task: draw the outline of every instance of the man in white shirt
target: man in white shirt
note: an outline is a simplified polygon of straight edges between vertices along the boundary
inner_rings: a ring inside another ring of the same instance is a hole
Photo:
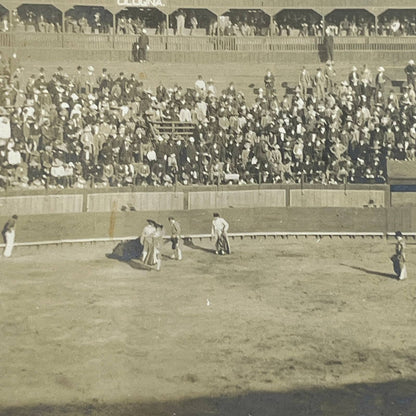
[[[228,236],[228,232],[229,226],[228,222],[224,219],[220,217],[219,213],[214,213],[213,216],[214,218],[212,222],[212,230],[211,235],[215,240],[215,254],[220,254],[222,255],[227,254],[231,254],[230,246]]]
[[[200,93],[205,94],[206,90],[206,86],[205,82],[202,77],[202,75],[198,75],[198,78],[195,83],[195,89]]]
[[[141,255],[141,259],[144,261],[149,251],[152,242],[152,238],[156,231],[156,227],[155,224],[156,224],[153,220],[149,219],[147,220],[148,224],[148,225],[145,226],[143,230],[140,238],[140,242],[143,246],[143,250]]]
[[[4,250],[3,255],[4,257],[9,258],[11,255],[13,250],[15,238],[15,232],[16,222],[18,218],[18,216],[17,215],[13,215],[6,223],[3,228],[2,232],[3,236],[6,246]]]
[[[192,122],[192,115],[190,109],[186,106],[185,106],[180,110],[179,117],[179,121],[183,123],[188,123]]]

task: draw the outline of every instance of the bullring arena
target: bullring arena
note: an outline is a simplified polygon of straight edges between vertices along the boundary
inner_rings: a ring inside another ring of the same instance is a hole
[[[9,416],[241,416],[414,416],[416,412],[415,258],[416,229],[416,102],[406,68],[416,56],[416,11],[412,2],[379,2],[370,7],[357,2],[347,8],[334,1],[304,1],[302,8],[288,2],[216,2],[142,1],[22,3],[2,1],[0,11],[0,49],[8,64],[1,64],[0,118],[11,130],[0,128],[0,226],[17,213],[16,237],[12,257],[0,257],[0,415]],[[164,226],[160,272],[137,259],[119,260],[110,255],[118,243],[136,240],[149,218]],[[318,68],[327,68],[326,37],[334,37],[334,90],[326,83],[322,100],[314,100],[318,94],[314,78]],[[216,255],[210,227],[215,211],[228,221],[231,255]],[[122,89],[119,96],[98,84],[88,92],[87,82],[77,86],[77,65],[84,77],[92,66],[97,79],[105,67]],[[405,234],[408,279],[399,282],[390,259],[395,250],[395,231]],[[200,119],[195,109],[201,101],[195,82],[199,76],[218,91],[208,112]],[[113,150],[109,154],[88,145],[87,132],[99,133],[103,122],[117,126],[106,138]],[[173,260],[168,219],[172,215],[181,225],[182,261]],[[145,27],[150,45],[145,62],[134,62],[131,49]],[[133,76],[137,94],[127,105],[134,115],[123,120],[125,83],[120,73]],[[353,65],[363,80],[365,63],[372,73],[370,95],[354,84]],[[302,109],[297,88],[303,66],[311,75]],[[316,137],[327,143],[327,153],[312,152],[313,169],[305,163],[308,143],[317,148]],[[332,97],[343,114],[338,125],[331,119]],[[266,71],[274,73],[274,87],[264,96]],[[309,128],[306,108],[316,111],[317,129]],[[170,99],[156,97],[159,84],[166,86]],[[179,121],[179,109],[191,111],[192,120]],[[280,148],[282,159],[273,165],[271,152]],[[187,99],[170,98],[180,85]],[[258,149],[265,141],[269,147],[264,161]],[[232,116],[243,118],[241,128],[233,127]],[[387,76],[383,89],[376,79],[380,72]],[[217,152],[223,134],[230,143]],[[222,127],[224,107],[230,124]],[[361,147],[352,147],[357,130]],[[361,115],[363,107],[370,108],[370,118]],[[184,17],[183,33],[178,33],[182,13]],[[14,79],[12,67],[23,68]],[[341,153],[338,138],[348,146]],[[295,153],[300,140],[304,154]],[[393,126],[393,141],[385,134]],[[70,174],[56,174],[63,166]],[[44,92],[52,101],[39,99]],[[150,101],[144,111],[139,103]],[[227,90],[232,82],[237,93]]]

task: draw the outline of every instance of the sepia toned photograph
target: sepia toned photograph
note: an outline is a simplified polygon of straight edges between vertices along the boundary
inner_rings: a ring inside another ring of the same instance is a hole
[[[416,0],[37,0],[31,2],[0,1],[0,416],[416,416]]]

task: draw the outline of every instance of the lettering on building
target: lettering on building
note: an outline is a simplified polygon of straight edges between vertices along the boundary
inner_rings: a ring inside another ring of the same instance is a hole
[[[164,0],[117,0],[117,4],[122,7],[164,7],[165,5],[163,1]]]

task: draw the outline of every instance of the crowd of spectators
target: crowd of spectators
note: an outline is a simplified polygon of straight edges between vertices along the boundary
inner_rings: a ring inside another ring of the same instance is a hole
[[[0,55],[0,187],[39,189],[46,187],[105,187],[110,186],[239,183],[312,183],[327,184],[358,183],[385,183],[387,159],[416,160],[416,99],[415,88],[416,66],[411,60],[405,68],[408,82],[402,95],[387,88],[384,69],[380,67],[374,77],[366,66],[361,71],[354,67],[346,80],[336,83],[336,70],[331,62],[311,75],[304,67],[299,73],[299,84],[292,94],[277,98],[275,74],[268,70],[264,78],[264,86],[255,91],[255,100],[251,104],[232,82],[222,91],[218,91],[214,81],[199,76],[192,88],[185,89],[178,85],[168,87],[160,83],[153,92],[132,74],[119,73],[113,77],[104,67],[100,72],[91,66],[85,68],[79,67],[71,77],[60,67],[49,77],[42,68],[26,81],[14,55],[8,62]],[[181,122],[190,128],[190,135],[162,134],[158,129],[158,122]]]
[[[49,6],[43,6],[45,7],[32,8],[24,7],[19,10],[14,8],[11,12],[11,19],[9,19],[9,13],[5,13],[1,18],[0,25],[0,32],[7,32],[11,30],[23,32],[40,32],[45,33],[62,32],[62,21],[60,12],[51,10]]]
[[[391,17],[387,16],[384,16],[379,19],[378,30],[378,34],[384,36],[416,36],[416,12],[408,13],[404,15],[396,15]]]
[[[355,12],[357,13],[339,14],[327,17],[326,22],[326,27],[330,26],[332,29],[332,33],[336,36],[373,36],[376,34],[375,21],[374,16],[364,12]]]
[[[91,9],[87,11],[85,7],[79,8],[75,7],[65,14],[65,29],[66,33],[84,33],[89,34],[93,33],[96,34],[109,33],[112,29],[112,17],[110,13],[101,9]]]
[[[3,14],[0,20],[0,32],[8,32],[12,30],[18,32],[62,33],[62,17],[61,12],[54,10],[49,6],[26,7],[11,10],[11,21],[8,13]],[[69,11],[65,16],[64,23],[66,33],[109,33],[112,23],[111,15],[100,10],[91,9],[87,11],[74,8]]]

